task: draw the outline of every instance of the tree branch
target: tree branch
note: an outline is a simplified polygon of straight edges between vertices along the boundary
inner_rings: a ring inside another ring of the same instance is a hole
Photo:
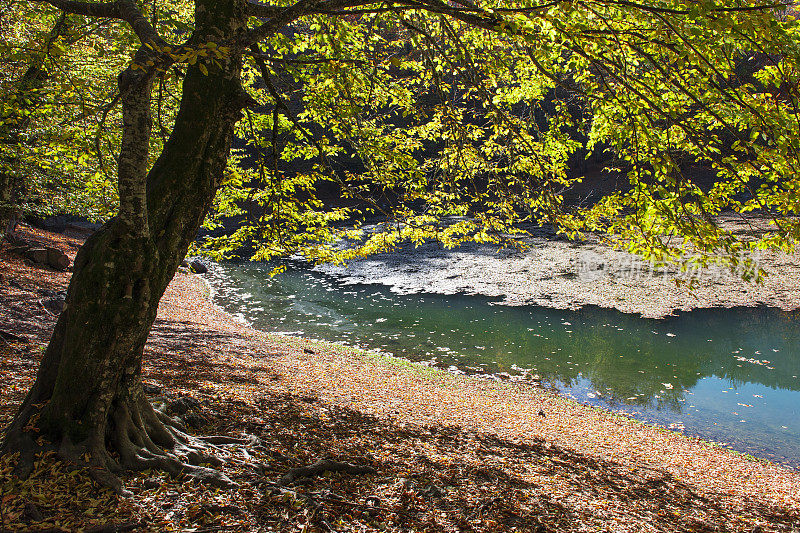
[[[94,17],[121,19],[119,8],[116,2],[102,2],[98,3],[92,2],[86,2],[71,0],[32,0],[36,2],[46,3],[55,7],[66,13]]]
[[[131,0],[121,0],[118,3],[122,20],[126,21],[137,35],[143,44],[150,42],[162,46],[167,44],[158,34],[155,29]]]
[[[642,3],[625,0],[599,0],[597,3],[601,4],[614,5],[629,7],[643,11],[653,13],[672,14],[685,15],[690,13],[689,10],[666,8],[654,6],[650,6]],[[784,2],[779,2],[746,6],[741,6],[714,8],[709,10],[711,12],[735,12],[764,11],[781,8],[791,7],[795,2],[791,0]]]
[[[268,17],[269,20],[245,33],[239,40],[240,45],[245,48],[270,36],[287,24],[305,15],[329,12],[351,7],[356,7],[378,3],[374,0],[329,0],[325,1],[305,0],[299,0],[294,4],[284,8],[278,8],[253,2],[248,3],[248,13],[254,16]]]
[[[269,74],[269,70],[263,58],[263,54],[258,45],[255,43],[250,46],[251,52],[260,71],[261,76],[270,94],[275,102],[276,109],[280,108],[285,111],[286,115],[293,124],[309,141],[313,143],[317,150],[321,161],[324,166],[329,167],[328,161],[323,147],[320,141],[299,122],[281,96],[272,82]]]
[[[114,19],[128,23],[142,43],[153,43],[161,45],[167,44],[158,34],[154,28],[141,13],[134,3],[129,0],[120,0],[113,2],[102,2],[98,3],[73,0],[32,0],[36,2],[48,4],[66,13],[94,17]]]
[[[483,10],[477,11],[469,9],[454,7],[439,0],[411,0],[409,1],[402,1],[397,3],[405,6],[424,10],[435,13],[443,14],[471,25],[493,31],[500,31],[503,20],[498,17]],[[480,16],[474,13],[479,13],[486,16]]]
[[[285,25],[313,11],[311,7],[316,4],[310,0],[299,0],[294,4],[287,7],[259,26],[246,32],[239,42],[243,48],[248,46],[272,35]]]

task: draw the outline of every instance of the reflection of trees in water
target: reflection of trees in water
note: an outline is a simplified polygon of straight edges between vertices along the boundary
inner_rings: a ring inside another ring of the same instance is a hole
[[[569,387],[577,385],[582,377],[587,379],[608,404],[620,404],[680,410],[685,390],[692,389],[703,377],[714,376],[730,380],[735,384],[753,382],[774,388],[800,390],[800,379],[792,377],[800,374],[800,337],[798,327],[799,313],[789,313],[774,309],[759,308],[711,309],[694,311],[664,320],[649,320],[604,309],[588,308],[574,314],[573,334],[558,339],[559,347],[567,354],[570,365],[539,359],[535,361],[536,370],[547,379],[560,381]],[[752,360],[740,361],[736,357]]]
[[[701,377],[697,359],[688,359],[679,361],[667,356],[652,334],[647,336],[633,335],[622,339],[616,334],[577,335],[569,344],[573,365],[567,368],[538,368],[549,379],[558,379],[570,387],[577,385],[581,378],[588,379],[595,390],[603,395],[603,400],[610,404],[624,404],[628,405],[680,409],[684,389],[692,389]],[[641,337],[637,342],[636,337]]]
[[[420,326],[421,330],[458,330],[481,333],[474,342],[487,345],[487,350],[469,355],[435,352],[438,339],[423,341],[427,352],[432,351],[442,365],[468,366],[482,364],[490,371],[512,371],[513,366],[532,368],[547,381],[560,381],[570,388],[588,381],[606,403],[681,410],[685,390],[691,390],[703,377],[716,376],[737,383],[753,382],[776,388],[800,390],[800,380],[791,377],[800,373],[800,345],[797,324],[799,314],[759,308],[697,310],[664,320],[643,319],[639,317],[601,308],[589,308],[576,312],[542,309],[504,309],[501,314],[494,308],[477,304],[469,313],[454,306],[441,315],[427,307],[426,319]],[[768,360],[769,364],[754,364],[736,360],[736,356]],[[527,325],[536,326],[529,331]]]
[[[774,389],[800,390],[800,379],[793,376],[800,376],[800,312],[790,312],[766,308],[737,308],[726,310],[737,317],[737,321],[747,326],[741,333],[750,343],[733,338],[728,343],[725,351],[716,352],[704,371],[730,380],[735,384],[751,382],[758,383]],[[709,327],[713,327],[713,321],[709,319]]]
[[[691,390],[703,377],[716,376],[736,384],[753,382],[774,388],[800,390],[800,361],[800,313],[766,308],[704,309],[661,320],[645,319],[613,310],[589,307],[578,312],[529,307],[513,308],[490,305],[487,297],[416,295],[400,296],[383,287],[360,285],[343,286],[308,272],[287,273],[268,282],[263,271],[254,268],[250,283],[237,283],[243,292],[251,292],[274,313],[291,320],[299,305],[314,306],[303,311],[329,319],[332,314],[351,319],[343,321],[340,329],[329,327],[317,335],[326,339],[338,334],[346,341],[387,347],[390,351],[425,361],[435,357],[440,365],[512,372],[515,365],[532,369],[546,380],[559,380],[569,387],[590,383],[606,403],[680,409],[685,390]],[[414,339],[404,336],[414,331]],[[309,320],[298,315],[297,320]]]

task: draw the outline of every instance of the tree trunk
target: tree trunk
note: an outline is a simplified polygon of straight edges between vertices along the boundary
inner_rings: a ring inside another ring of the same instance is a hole
[[[40,104],[40,92],[48,78],[45,62],[50,55],[53,45],[69,31],[71,26],[66,16],[62,15],[50,31],[41,51],[34,54],[27,69],[15,83],[15,88],[12,93],[15,103],[7,115],[4,115],[0,121],[0,143],[7,146],[17,146],[30,125],[32,114]],[[25,184],[19,170],[19,161],[14,159],[17,154],[12,152],[11,156],[0,159],[0,241],[15,230],[18,220],[22,217],[21,201],[24,195]]]
[[[155,411],[144,396],[141,383],[142,354],[147,337],[157,314],[158,303],[197,232],[220,183],[229,152],[235,123],[248,100],[240,84],[241,53],[234,52],[217,66],[207,65],[208,76],[196,65],[189,67],[184,81],[182,100],[173,132],[153,167],[146,172],[151,79],[130,70],[120,75],[124,126],[119,175],[120,214],[87,240],[77,255],[64,309],[60,315],[33,386],[6,434],[3,451],[22,452],[21,467],[30,466],[36,440],[42,435],[64,458],[90,466],[101,481],[122,490],[115,474],[125,469],[161,468],[173,472],[183,471],[224,484],[230,480],[203,468],[186,466],[179,457],[198,443],[171,425],[168,418]],[[195,42],[219,41],[237,35],[245,25],[244,4],[239,0],[197,0]]]
[[[17,181],[14,174],[8,170],[4,168],[0,170],[0,242],[2,242],[6,236],[12,233],[16,227],[19,215],[18,203],[16,197],[17,185]],[[1,163],[5,167],[5,161]]]

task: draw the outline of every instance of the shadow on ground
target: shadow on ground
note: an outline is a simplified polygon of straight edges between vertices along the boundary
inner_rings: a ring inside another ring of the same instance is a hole
[[[189,323],[159,322],[154,329],[147,359],[150,377],[167,386],[204,390],[247,385],[251,396],[223,403],[210,394],[199,394],[211,422],[202,431],[257,436],[266,459],[258,475],[241,474],[264,490],[251,503],[250,511],[262,526],[288,530],[303,523],[322,530],[359,528],[422,531],[576,531],[586,529],[676,531],[757,531],[755,524],[770,525],[767,530],[790,531],[800,520],[796,512],[754,500],[746,501],[721,493],[702,493],[663,470],[646,467],[633,468],[601,460],[542,441],[514,442],[490,434],[471,432],[458,427],[429,426],[373,417],[349,408],[326,403],[315,395],[296,395],[281,389],[279,376],[270,367],[268,352],[263,353],[263,364],[243,367],[234,360],[254,356],[252,343],[236,335],[202,329]],[[376,474],[357,476],[339,474],[303,479],[287,493],[274,485],[289,469],[313,463],[321,457],[376,468]]]

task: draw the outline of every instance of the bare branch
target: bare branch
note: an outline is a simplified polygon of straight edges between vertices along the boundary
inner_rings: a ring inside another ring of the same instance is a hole
[[[113,2],[86,2],[74,0],[32,0],[41,3],[46,3],[66,13],[94,17],[114,19],[127,22],[142,43],[153,43],[161,45],[167,44],[142,14],[131,0],[121,0]]]
[[[299,0],[294,4],[287,7],[273,16],[266,22],[257,27],[250,30],[241,38],[241,44],[245,47],[251,44],[259,41],[272,35],[285,25],[313,11],[311,7],[316,4],[310,0]]]
[[[117,93],[111,102],[104,106],[103,107],[96,134],[94,139],[94,143],[99,165],[102,171],[106,173],[106,165],[102,154],[101,141],[102,132],[105,127],[105,123],[108,115],[113,108],[121,101],[121,94]]]
[[[278,8],[252,2],[248,4],[248,12],[255,16],[266,16],[269,20],[245,33],[243,37],[239,39],[239,43],[244,49],[251,44],[258,42],[272,35],[287,24],[307,15],[334,11],[352,7],[356,7],[378,3],[374,0],[329,0],[325,1],[305,0],[299,0],[294,4],[284,8]]]
[[[413,0],[398,2],[399,4],[424,10],[435,13],[443,14],[471,25],[493,31],[498,31],[502,30],[501,24],[503,20],[494,15],[482,10],[475,12],[471,9],[454,7],[439,0]],[[481,13],[479,15],[474,13]]]
[[[147,19],[131,0],[126,0],[118,2],[121,18],[126,21],[137,35],[142,43],[152,43],[164,46],[163,45],[167,44],[158,34],[154,28]]]
[[[32,0],[36,2],[46,3],[55,7],[66,13],[94,17],[121,19],[119,12],[118,6],[116,2],[100,2],[100,3],[71,0]]]

